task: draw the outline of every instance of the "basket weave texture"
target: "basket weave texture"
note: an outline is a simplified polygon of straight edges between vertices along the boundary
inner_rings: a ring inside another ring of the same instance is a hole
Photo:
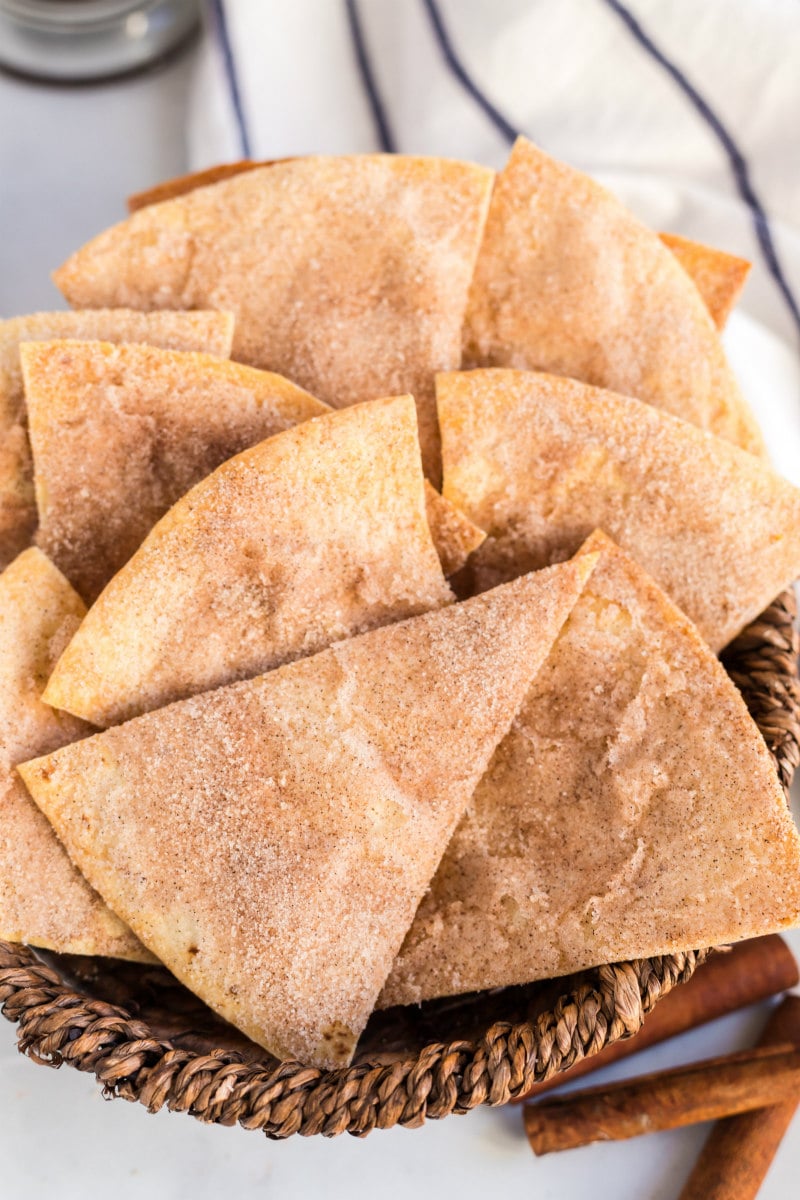
[[[364,1034],[353,1066],[325,1073],[294,1062],[278,1062],[214,1016],[162,969],[36,952],[25,946],[0,941],[0,1002],[4,1016],[18,1024],[19,1049],[41,1063],[55,1067],[65,1063],[94,1074],[107,1094],[141,1102],[154,1112],[165,1106],[205,1121],[262,1130],[267,1136],[365,1134],[376,1128],[412,1127],[484,1104],[500,1105],[528,1091],[533,1084],[635,1032],[661,997],[688,979],[710,951],[706,949],[600,967],[570,978],[377,1013]],[[777,599],[725,652],[724,665],[740,690],[771,751],[783,786],[787,789],[800,759],[800,686],[798,682],[794,595],[790,590]]]

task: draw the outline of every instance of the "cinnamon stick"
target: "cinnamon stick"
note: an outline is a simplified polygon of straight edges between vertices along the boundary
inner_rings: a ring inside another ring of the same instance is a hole
[[[797,962],[787,944],[777,934],[737,943],[728,953],[714,953],[695,973],[688,983],[677,987],[659,1002],[636,1035],[616,1042],[598,1053],[579,1060],[571,1067],[535,1085],[522,1099],[533,1097],[705,1023],[794,987],[800,979]]]
[[[785,1044],[763,1047],[625,1081],[526,1106],[524,1127],[536,1154],[577,1147],[599,1140],[616,1141],[800,1099],[800,1049]]]
[[[728,1118],[717,1123],[711,1131],[693,1171],[680,1195],[680,1200],[754,1200],[797,1108],[797,1100],[790,1100],[785,1103]],[[800,1046],[800,996],[788,996],[774,1012],[759,1041],[759,1045],[769,1045],[789,1041]]]

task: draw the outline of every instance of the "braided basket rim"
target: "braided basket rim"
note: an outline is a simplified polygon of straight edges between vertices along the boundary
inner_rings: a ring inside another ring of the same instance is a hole
[[[270,1138],[281,1139],[295,1134],[332,1136],[345,1132],[361,1137],[376,1128],[412,1127],[484,1104],[501,1105],[526,1093],[532,1086],[622,1038],[635,1034],[654,1005],[677,985],[687,981],[712,950],[703,949],[603,966],[588,971],[548,1009],[532,1021],[495,1021],[479,1036],[466,1040],[432,1042],[394,1061],[358,1061],[351,1067],[325,1072],[294,1062],[248,1062],[238,1051],[219,1048],[206,1053],[180,1048],[122,1007],[73,990],[54,967],[41,962],[29,947],[0,941],[0,1005],[6,1018],[17,1023],[18,1049],[41,1064],[57,1067],[65,1063],[96,1076],[106,1095],[143,1103],[152,1113],[166,1106],[206,1122],[261,1130]],[[741,634],[723,655],[724,666],[744,697],[774,759],[781,783],[787,791],[800,758],[800,686],[797,669],[796,601],[790,588]]]

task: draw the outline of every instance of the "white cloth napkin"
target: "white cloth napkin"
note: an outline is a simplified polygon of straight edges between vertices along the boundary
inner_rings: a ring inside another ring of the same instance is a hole
[[[797,0],[485,0],[209,0],[207,32],[197,66],[189,126],[189,154],[194,168],[246,156],[260,158],[314,152],[342,153],[386,149],[469,158],[500,168],[518,131],[550,153],[599,177],[654,228],[678,232],[747,257],[755,263],[740,308],[787,343],[793,381],[772,410],[762,387],[758,405],[780,467],[800,478],[800,388],[794,361],[800,335],[800,5]],[[739,370],[747,369],[747,353],[739,353]]]

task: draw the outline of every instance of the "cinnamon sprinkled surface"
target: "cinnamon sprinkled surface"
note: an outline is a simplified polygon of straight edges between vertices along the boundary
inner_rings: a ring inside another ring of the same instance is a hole
[[[247,364],[280,372],[336,408],[390,393],[411,392],[417,400],[425,469],[437,483],[438,446],[433,389],[433,372],[460,365],[462,324],[469,285],[487,211],[493,171],[450,160],[389,155],[309,157],[257,168],[141,210],[85,245],[55,273],[54,279],[72,305],[124,304],[140,309],[209,307],[230,309],[236,316],[233,356]]]
[[[225,357],[230,353],[233,334],[233,319],[229,312],[177,312],[145,313],[116,309],[84,312],[43,312],[0,321],[0,570],[30,544],[37,523],[19,347],[23,341],[57,338],[101,338],[111,342],[143,342],[176,349],[199,350]]]
[[[140,545],[158,519],[195,484],[235,454],[305,420],[329,411],[327,406],[282,377],[205,354],[170,351],[143,345],[118,345],[97,341],[54,341],[21,346],[39,516],[38,544],[56,563],[87,602],[91,602]]]
[[[596,526],[602,528],[643,566],[698,627],[714,650],[720,650],[800,573],[800,491],[752,455],[649,405],[561,377],[511,370],[479,370],[438,376],[437,395],[443,443],[444,494],[489,534],[472,559],[478,588],[571,555]]]
[[[749,275],[752,264],[745,259],[675,234],[662,233],[658,236],[676,258],[696,286],[717,328],[722,331],[739,298]]]
[[[768,751],[735,686],[689,622],[634,562],[599,533],[586,544],[603,555],[474,795],[422,903],[381,996],[382,1006],[565,975],[596,965],[665,954],[752,937],[796,924],[800,918],[800,842]]]
[[[105,589],[57,666],[46,693],[49,702],[99,725],[111,724],[179,698],[258,673],[368,629],[446,604],[452,601],[428,527],[413,398],[395,396],[307,421],[230,459],[183,497],[153,529],[141,547]]]
[[[425,497],[427,517],[432,537],[441,561],[444,574],[448,577],[454,574],[464,566],[471,553],[485,540],[486,535],[459,509],[443,497],[426,479],[425,484]]]
[[[66,714],[56,712],[41,701],[41,691],[54,663],[85,612],[82,602],[56,568],[36,549],[25,550],[0,576],[0,937],[70,953],[148,960],[150,956],[75,869],[46,819],[32,801],[14,767],[30,755],[47,753],[89,733],[89,726]]]
[[[25,782],[90,880],[167,966],[208,1004],[278,1056],[324,1067],[347,1064],[415,910],[461,813],[596,562],[595,554],[513,582],[480,597],[349,640],[310,658],[145,715],[22,767]]]
[[[766,456],[762,435],[727,363],[718,334],[708,310],[673,253],[607,190],[583,173],[547,156],[524,138],[518,138],[504,171],[498,175],[472,284],[464,332],[464,366],[500,366],[547,371],[634,396],[705,428],[756,454]]]

